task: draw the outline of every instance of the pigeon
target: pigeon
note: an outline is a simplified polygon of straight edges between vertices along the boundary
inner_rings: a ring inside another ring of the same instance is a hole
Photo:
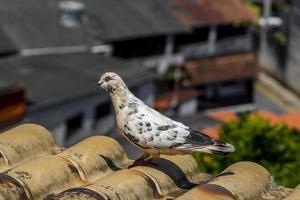
[[[97,85],[97,89],[104,89],[109,93],[115,112],[117,125],[118,129],[127,140],[144,151],[144,155],[135,161],[133,165],[143,162],[150,162],[155,159],[159,158],[160,154],[174,155],[179,154],[190,154],[194,152],[201,152],[224,155],[234,152],[235,148],[232,145],[225,142],[213,139],[205,134],[195,130],[162,114],[146,105],[143,101],[138,98],[132,93],[130,91],[120,76],[112,72],[106,72],[101,77]]]

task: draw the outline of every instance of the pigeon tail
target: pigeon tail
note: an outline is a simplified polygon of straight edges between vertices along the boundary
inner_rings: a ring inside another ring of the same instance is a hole
[[[201,132],[200,132],[190,129],[190,134],[187,139],[186,143],[177,146],[176,149],[183,152],[204,152],[214,154],[222,155],[226,155],[235,151],[235,150],[234,146],[228,143],[218,140],[213,139],[207,135]]]
[[[185,144],[181,146],[176,147],[176,151],[177,150],[181,152],[203,152],[213,154],[222,155],[226,155],[231,153],[235,151],[235,149],[233,145],[220,141],[216,140],[213,144],[209,144],[205,145],[201,144],[197,145],[196,143],[192,144]]]
[[[210,145],[202,147],[204,146],[202,146],[198,150],[196,146],[194,151],[201,151],[213,154],[222,155],[226,155],[231,153],[235,151],[235,150],[234,146],[228,143],[226,143],[222,141],[215,141],[215,144]]]

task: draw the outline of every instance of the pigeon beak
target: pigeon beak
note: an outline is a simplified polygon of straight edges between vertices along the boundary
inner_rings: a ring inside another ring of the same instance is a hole
[[[96,89],[99,90],[103,89],[102,88],[102,86],[103,82],[98,82],[97,86],[96,84]]]

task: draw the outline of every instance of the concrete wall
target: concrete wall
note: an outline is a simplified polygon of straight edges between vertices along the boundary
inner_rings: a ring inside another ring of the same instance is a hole
[[[291,7],[290,35],[289,46],[288,52],[289,52],[287,67],[286,74],[286,80],[287,84],[299,94],[300,94],[300,3],[297,3]],[[298,1],[293,1],[296,2]]]
[[[280,63],[278,58],[282,57],[284,52],[277,52],[274,48],[274,41],[261,41],[265,44],[265,48],[259,52],[259,62],[260,66],[267,70],[270,73],[278,79],[282,81],[299,94],[300,94],[300,5],[299,1],[293,1],[290,10],[290,17],[289,22],[283,22],[289,25],[289,31],[287,53],[287,57],[284,63]]]

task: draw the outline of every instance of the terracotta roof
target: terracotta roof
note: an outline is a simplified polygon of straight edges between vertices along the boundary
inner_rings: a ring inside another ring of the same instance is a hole
[[[211,137],[217,139],[219,138],[219,133],[220,125],[216,125],[214,126],[205,128],[200,131]]]
[[[290,112],[286,114],[285,114],[280,117],[281,121],[285,122],[289,127],[294,128],[300,130],[300,111],[296,111],[294,112]]]
[[[267,119],[272,123],[276,123],[280,122],[280,116],[279,116],[276,114],[270,111],[264,110],[259,110],[253,113],[254,114],[255,114]]]
[[[238,0],[180,0],[176,0],[176,3],[173,9],[173,14],[184,24],[190,26],[196,26],[219,25],[242,22],[249,22],[254,19],[254,15],[247,8],[242,1]]]
[[[179,90],[169,91],[167,92],[155,99],[154,106],[156,110],[163,111],[174,107],[178,105],[172,105],[173,103],[173,98],[177,98],[177,103],[179,104],[189,100],[192,98],[197,97],[200,95],[200,92],[196,90],[189,90],[177,89]]]
[[[185,67],[192,78],[190,83],[198,85],[209,84],[209,83],[227,81],[245,78],[250,78],[255,76],[258,70],[255,63],[255,58],[254,54],[250,53],[244,53],[246,54],[241,54],[225,56],[194,60],[188,61],[185,63]],[[219,75],[222,74],[222,76]]]
[[[300,116],[300,111],[289,112],[281,115],[278,115],[274,113],[267,111],[263,111],[259,111],[255,113],[262,117],[267,119],[272,123],[285,123],[288,127],[300,130],[300,126],[299,122]]]
[[[252,113],[250,114],[254,115],[258,115],[270,121],[270,123],[274,124],[279,123],[285,123],[288,127],[300,130],[300,125],[299,121],[300,117],[300,111],[289,112],[281,115],[265,110],[259,110]],[[213,119],[218,120],[221,122],[226,122],[231,120],[238,119],[238,115],[232,110],[228,109],[225,109],[221,110],[211,111],[207,113],[208,116]],[[215,128],[211,127],[212,131]]]
[[[24,124],[0,134],[0,199],[11,200],[63,200],[72,199],[77,200],[126,199],[172,199],[176,198],[184,200],[191,199],[224,199],[256,199],[265,194],[274,194],[269,185],[271,178],[270,173],[260,165],[250,162],[241,162],[231,165],[216,177],[200,172],[194,159],[190,155],[165,156],[155,161],[156,165],[148,166],[140,166],[126,169],[132,163],[118,142],[111,138],[104,136],[97,136],[91,137],[67,149],[61,148],[56,145],[51,133],[41,126],[33,124]],[[279,194],[286,196],[290,193],[290,190],[285,190]],[[298,188],[290,194],[296,196],[298,192]]]
[[[210,111],[206,114],[210,117],[214,119],[218,120],[222,122],[233,120],[239,119],[238,118],[238,117],[234,111],[230,110],[227,110],[226,109],[222,110]]]

